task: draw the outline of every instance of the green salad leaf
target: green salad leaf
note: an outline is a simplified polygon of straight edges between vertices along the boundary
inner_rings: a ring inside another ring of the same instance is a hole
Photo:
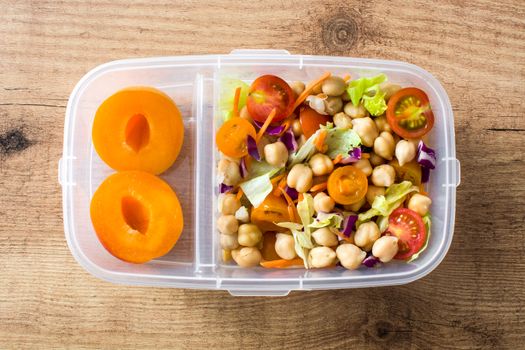
[[[305,142],[290,158],[290,162],[289,167],[303,162],[308,160],[312,156],[316,153],[315,141],[320,132],[318,129],[313,135],[308,138]]]
[[[311,228],[316,228],[316,229],[324,227],[331,227],[339,229],[340,228],[343,221],[343,216],[339,213],[319,213],[316,218],[309,226]]]
[[[423,246],[420,251],[413,255],[412,256],[407,262],[410,262],[418,258],[423,251],[427,248],[429,241],[431,233],[431,218],[430,214],[428,214],[424,216],[423,215],[422,219],[425,225],[425,227],[427,234],[427,238],[424,245]]]
[[[254,178],[273,171],[276,173],[282,169],[280,168],[272,165],[263,160],[259,161],[252,160],[250,167],[250,170],[248,175],[248,179]]]
[[[297,211],[303,225],[305,233],[310,237],[310,230],[309,226],[313,220],[313,216],[315,212],[313,205],[313,198],[309,193],[304,193],[302,201],[298,202],[297,207]]]
[[[291,230],[302,230],[303,226],[303,225],[297,223],[291,222],[277,222],[273,223],[280,227],[282,227]]]
[[[417,187],[412,185],[411,181],[404,181],[400,183],[391,185],[386,191],[384,197],[383,195],[377,196],[372,204],[371,209],[358,215],[358,219],[357,226],[366,221],[368,221],[372,218],[379,215],[387,217],[397,208],[401,205],[408,194],[415,191],[419,191]]]
[[[326,153],[331,159],[335,159],[340,153],[345,158],[353,148],[357,147],[361,144],[361,140],[356,131],[352,129],[347,129],[335,128],[330,130],[330,131],[326,138],[325,143],[327,145],[328,149]]]
[[[229,78],[221,78],[220,85],[219,108],[224,121],[228,120],[232,117],[233,113],[233,106],[236,88],[240,87],[241,91],[239,101],[239,110],[245,106],[248,93],[249,89],[249,85],[241,80]]]
[[[256,209],[264,200],[271,191],[272,191],[273,187],[271,183],[270,178],[277,173],[280,169],[277,169],[251,179],[240,184],[240,186],[246,196],[253,206]]]
[[[380,74],[374,77],[366,78],[366,77],[350,81],[347,90],[347,92],[354,106],[358,106],[362,99],[364,103],[364,107],[374,116],[378,116],[384,113],[387,107],[384,97],[385,93],[380,91],[379,86],[378,85],[388,80],[385,74]]]
[[[363,96],[363,102],[365,109],[367,109],[372,116],[378,116],[383,114],[387,110],[387,105],[385,99],[385,93],[379,90],[377,90],[375,94],[371,97],[367,95]]]
[[[309,253],[310,249],[314,248],[311,238],[311,236],[302,230],[303,225],[297,223],[291,222],[281,222],[276,224],[278,226],[289,229],[292,233],[294,240],[294,249],[296,253],[303,261],[305,268],[308,269],[309,267],[307,258]]]

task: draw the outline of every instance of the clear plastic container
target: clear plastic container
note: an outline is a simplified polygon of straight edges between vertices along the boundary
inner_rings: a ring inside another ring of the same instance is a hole
[[[456,158],[453,114],[448,96],[438,81],[426,71],[416,66],[402,62],[355,58],[291,55],[285,50],[234,50],[228,55],[215,55],[168,57],[114,61],[97,67],[84,76],[75,87],[68,102],[65,121],[63,157],[59,160],[59,181],[62,187],[65,236],[72,254],[85,269],[97,277],[116,283],[171,287],[227,290],[234,295],[286,295],[292,290],[308,290],[368,287],[405,284],[420,278],[431,272],[442,260],[448,251],[453,235],[457,186],[460,180],[460,167]],[[394,262],[377,269],[362,268],[356,271],[337,269],[316,270],[294,269],[277,270],[260,268],[245,269],[222,263],[215,224],[217,190],[215,167],[218,155],[214,145],[214,135],[219,123],[217,105],[220,76],[234,77],[249,82],[263,74],[275,74],[289,81],[310,81],[326,71],[342,76],[349,73],[353,78],[385,73],[391,82],[422,88],[429,96],[435,117],[435,125],[429,137],[431,146],[436,149],[438,160],[436,170],[432,171],[428,188],[433,201],[431,212],[433,219],[432,233],[427,250],[413,263]],[[173,167],[161,176],[175,189],[181,201],[184,213],[185,225],[181,238],[170,253],[158,259],[139,265],[126,263],[115,258],[104,249],[97,238],[91,224],[89,210],[91,196],[99,185],[112,171],[98,156],[93,147],[91,136],[91,127],[96,110],[103,100],[121,88],[140,85],[153,86],[167,93],[178,105],[183,115],[185,130],[185,139],[181,153]]]

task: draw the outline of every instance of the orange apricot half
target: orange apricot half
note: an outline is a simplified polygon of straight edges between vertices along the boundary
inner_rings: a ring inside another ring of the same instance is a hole
[[[99,106],[94,119],[92,131],[92,137],[95,149],[104,162],[117,171],[130,170],[140,170],[155,174],[160,174],[169,168],[174,162],[179,154],[183,142],[184,128],[180,112],[175,103],[164,93],[156,89],[147,87],[131,87],[119,91],[108,98]]]
[[[183,216],[179,201],[175,193],[168,184],[155,175],[140,171],[127,171],[116,173],[108,177],[95,192],[91,201],[90,211],[92,223],[99,239],[103,246],[114,256],[127,262],[136,263],[143,263],[166,254],[173,248],[179,238],[183,228]]]

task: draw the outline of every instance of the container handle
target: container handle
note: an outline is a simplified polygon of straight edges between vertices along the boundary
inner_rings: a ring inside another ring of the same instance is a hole
[[[233,296],[244,296],[242,297],[248,296],[253,297],[262,296],[266,297],[270,296],[275,297],[280,297],[287,296],[290,292],[290,290],[286,291],[259,291],[253,290],[255,291],[243,290],[228,290],[229,293]]]
[[[456,179],[455,187],[457,187],[460,185],[461,181],[461,169],[460,162],[456,157],[455,161],[455,165]]]
[[[286,50],[263,49],[235,49],[230,52],[230,55],[283,55],[290,55],[290,52]]]

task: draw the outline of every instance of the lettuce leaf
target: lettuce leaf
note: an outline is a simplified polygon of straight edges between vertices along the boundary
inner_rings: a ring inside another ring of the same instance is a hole
[[[240,87],[241,89],[239,104],[239,110],[245,106],[248,93],[249,89],[249,85],[241,80],[229,78],[222,78],[220,84],[221,86],[219,100],[219,109],[224,121],[228,120],[232,117],[233,113],[233,106],[236,88]]]
[[[309,238],[311,232],[309,226],[313,220],[313,216],[315,212],[313,205],[313,197],[307,193],[303,193],[303,200],[297,204],[297,211],[298,213],[304,228],[304,230]]]
[[[260,161],[257,161],[253,160],[250,166],[250,170],[248,175],[249,179],[257,177],[270,172],[274,171],[278,172],[281,168],[271,165],[265,161],[264,160]]]
[[[290,162],[289,167],[292,167],[293,165],[301,163],[308,160],[312,156],[316,153],[315,140],[319,134],[319,130],[309,137],[306,141],[290,158]]]
[[[386,81],[387,79],[386,75],[382,74],[377,75],[377,76],[369,78],[362,78],[350,81],[349,86],[348,84],[347,92],[354,106],[358,106],[365,92],[374,90],[378,91],[378,85]]]
[[[347,129],[335,128],[330,130],[326,138],[325,143],[327,145],[328,149],[326,153],[331,159],[335,159],[340,153],[344,157],[348,156],[349,152],[354,148],[357,147],[361,144],[361,140],[357,133],[352,129]]]
[[[281,222],[276,224],[278,226],[289,229],[292,233],[294,240],[294,249],[296,253],[303,261],[305,268],[308,269],[309,267],[307,258],[309,253],[310,249],[314,248],[310,235],[309,237],[306,232],[302,231],[303,225],[297,223],[291,222]]]
[[[291,222],[277,222],[273,223],[280,227],[282,227],[291,230],[302,230],[303,226],[303,225],[297,223]]]
[[[259,206],[273,189],[270,179],[280,169],[276,169],[257,177],[251,179],[240,184],[240,186],[246,196],[253,206],[255,208]]]
[[[409,262],[413,261],[418,258],[421,253],[427,248],[430,237],[431,231],[431,218],[430,214],[428,214],[424,216],[423,215],[422,219],[425,225],[425,226],[427,233],[427,238],[425,243],[419,252],[418,252],[411,257],[407,262]]]
[[[371,97],[367,95],[363,95],[363,105],[369,112],[373,116],[378,116],[383,114],[387,110],[387,105],[385,99],[385,93],[379,90],[377,90],[374,96]]]
[[[387,217],[397,208],[401,205],[408,194],[415,191],[419,191],[417,187],[413,186],[410,181],[404,181],[400,183],[391,185],[386,191],[384,197],[383,195],[377,196],[372,204],[371,209],[358,215],[358,221],[357,226],[366,221],[368,221],[372,218],[379,215]]]
[[[342,214],[338,213],[319,213],[316,218],[309,226],[310,228],[314,228],[331,227],[339,229],[340,228],[343,221],[343,217]]]

